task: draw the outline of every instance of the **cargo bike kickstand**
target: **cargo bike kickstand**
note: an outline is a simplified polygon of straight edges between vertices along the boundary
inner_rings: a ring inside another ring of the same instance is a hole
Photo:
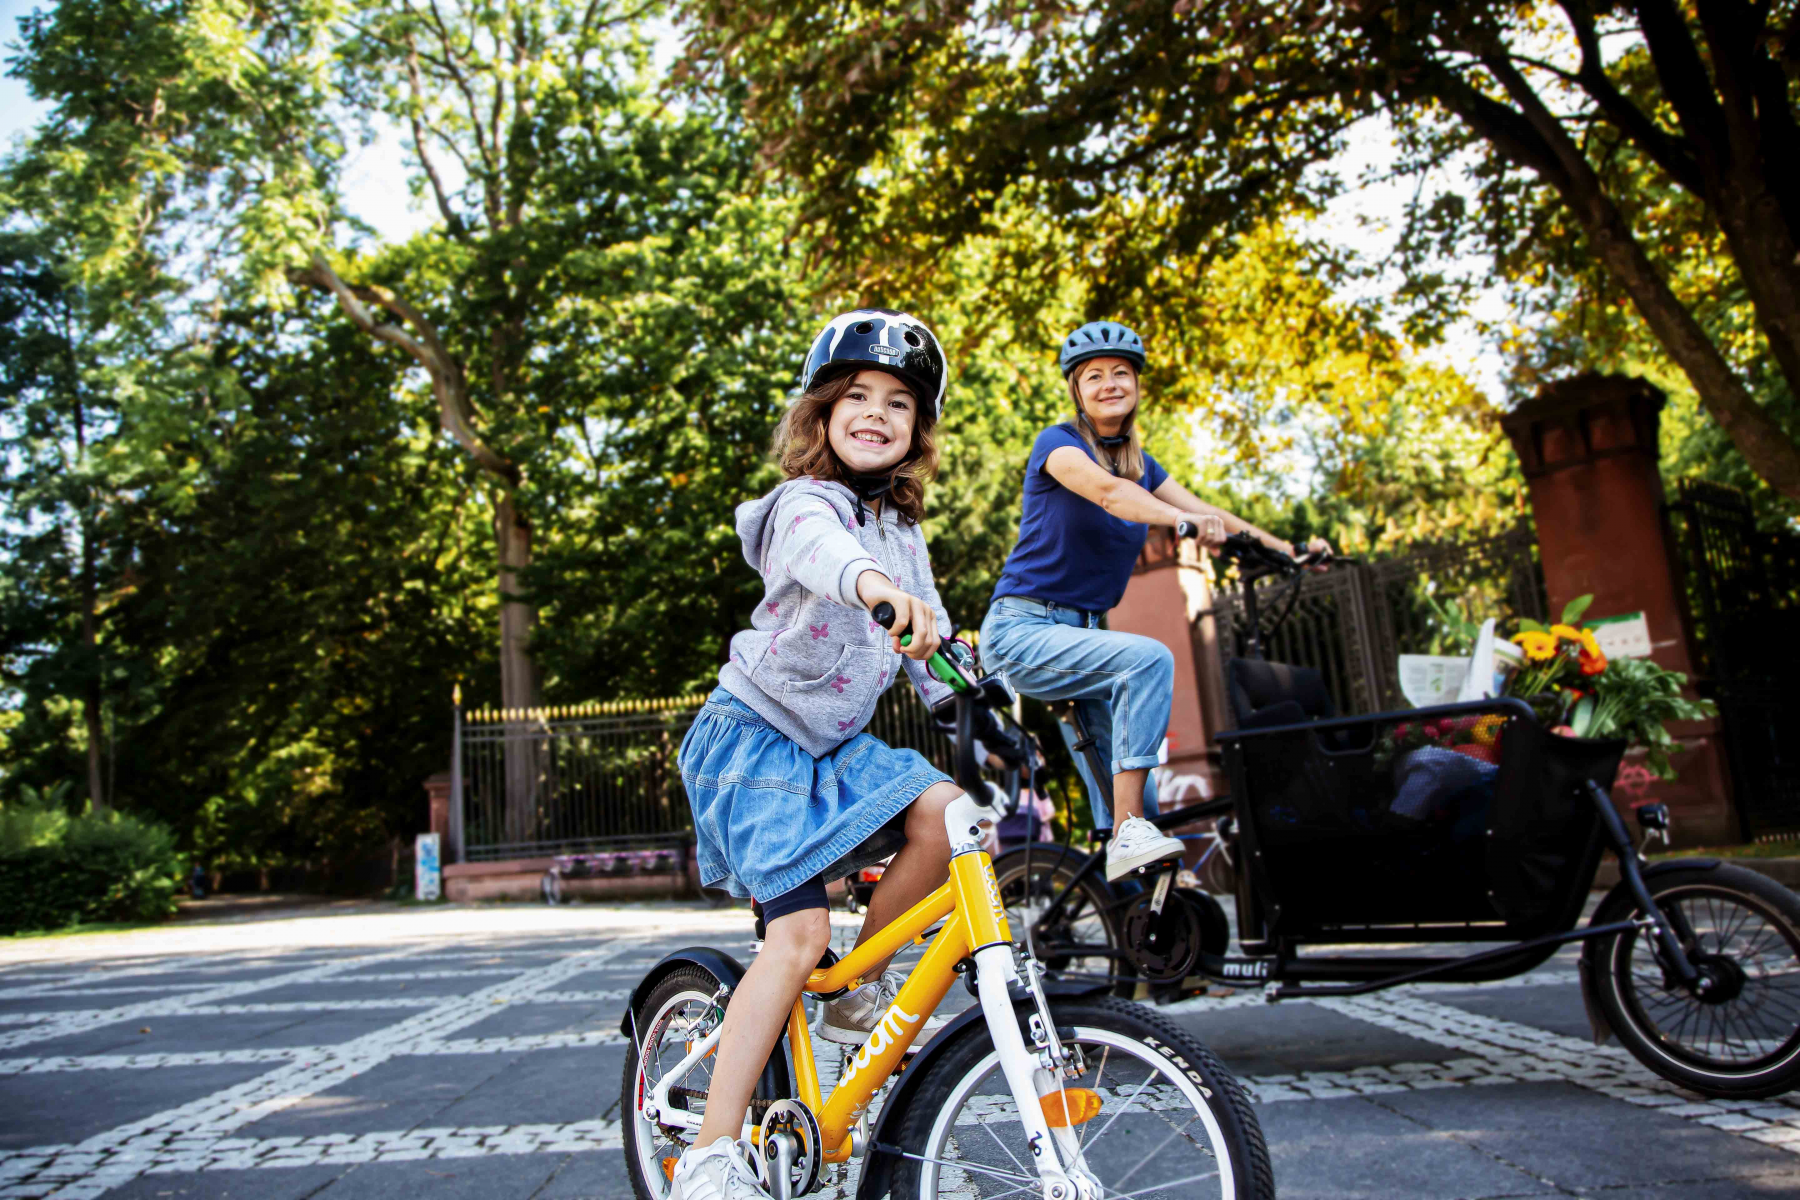
[[[995,817],[973,751],[974,714],[993,689],[939,653],[927,665],[956,696],[955,778],[964,791],[945,811],[952,856],[949,882],[841,958],[829,951],[804,986],[805,993],[827,1000],[874,977],[876,966],[931,933],[924,952],[828,1095],[821,1084],[802,995],[754,1090],[743,1131],[766,1189],[778,1200],[792,1200],[820,1189],[833,1171],[858,1161],[857,1200],[1036,1195],[1046,1200],[1095,1200],[1163,1191],[1222,1200],[1273,1200],[1274,1183],[1260,1126],[1241,1086],[1192,1035],[1146,1007],[1103,996],[1068,994],[1047,981],[1033,956],[1016,952],[980,828]],[[675,1165],[701,1126],[724,1015],[745,968],[721,950],[697,945],[668,954],[634,988],[620,1029],[631,1041],[622,1081],[621,1120],[628,1168],[638,1200],[668,1198]],[[911,1060],[904,1057],[960,974],[978,1002],[937,1031]],[[872,615],[885,626],[893,620],[892,609],[879,604]]]

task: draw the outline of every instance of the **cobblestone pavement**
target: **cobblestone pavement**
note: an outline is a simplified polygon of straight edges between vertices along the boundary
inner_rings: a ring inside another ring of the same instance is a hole
[[[744,913],[652,906],[636,909],[485,909],[344,916],[0,946],[0,1200],[231,1200],[348,1200],[423,1191],[447,1200],[565,1200],[631,1196],[620,1147],[618,1096],[626,1048],[617,1028],[629,987],[672,946],[710,941],[743,957],[749,933]],[[1614,1046],[1596,1048],[1588,1034],[1570,954],[1505,985],[1405,989],[1372,997],[1264,1006],[1256,997],[1185,1001],[1165,1009],[1215,1050],[1254,1091],[1284,1197],[1496,1197],[1591,1195],[1619,1198],[1800,1196],[1800,1097],[1750,1103],[1708,1102],[1659,1082]]]

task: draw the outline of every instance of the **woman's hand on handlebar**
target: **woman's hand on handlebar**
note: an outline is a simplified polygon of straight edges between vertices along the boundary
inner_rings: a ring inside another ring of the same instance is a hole
[[[1327,540],[1321,537],[1314,537],[1309,540],[1303,549],[1296,544],[1295,549],[1303,551],[1296,558],[1304,561],[1308,570],[1315,573],[1327,572],[1335,554]]]
[[[1215,514],[1191,512],[1184,514],[1183,520],[1176,526],[1178,537],[1192,537],[1216,557],[1228,536],[1223,519]]]
[[[884,602],[892,606],[896,617],[888,629],[894,650],[922,663],[941,647],[936,616],[925,601],[897,587],[881,571],[865,570],[859,576],[857,582],[857,597],[871,611]],[[901,646],[900,636],[907,633],[913,634],[909,644]]]

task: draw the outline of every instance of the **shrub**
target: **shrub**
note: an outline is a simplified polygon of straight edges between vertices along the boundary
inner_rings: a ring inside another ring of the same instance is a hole
[[[181,865],[170,830],[157,823],[120,813],[68,815],[60,803],[63,787],[45,796],[27,795],[22,801],[0,807],[0,934],[63,928],[85,921],[141,921],[158,919],[174,911],[177,875]]]

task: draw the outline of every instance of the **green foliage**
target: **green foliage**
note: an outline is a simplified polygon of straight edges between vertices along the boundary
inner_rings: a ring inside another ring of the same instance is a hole
[[[172,914],[180,861],[171,831],[157,823],[115,813],[71,816],[60,806],[65,784],[44,796],[32,792],[16,802],[0,805],[0,934],[64,928],[85,921],[150,921]]]
[[[911,281],[933,275],[951,247],[994,235],[1013,240],[1012,277],[998,299],[1020,313],[1054,300],[1079,279],[1087,315],[1172,313],[1197,308],[1196,265],[1231,255],[1289,217],[1314,214],[1352,184],[1333,163],[1356,128],[1392,131],[1396,152],[1368,175],[1413,184],[1394,256],[1362,265],[1322,250],[1302,283],[1372,278],[1397,303],[1389,318],[1411,342],[1435,342],[1486,282],[1515,283],[1526,306],[1573,278],[1604,279],[1607,313],[1636,308],[1655,335],[1640,342],[1661,372],[1681,372],[1739,462],[1793,502],[1800,494],[1800,451],[1790,393],[1800,388],[1799,184],[1777,162],[1796,145],[1787,7],[1617,6],[1580,3],[1353,3],[1346,0],[1249,0],[896,6],[871,0],[800,10],[776,0],[690,0],[693,78],[721,71],[751,84],[750,112],[768,155],[804,193],[805,212],[840,269]],[[1271,318],[1270,337],[1305,353],[1355,349],[1328,321],[1298,326]],[[1533,359],[1525,329],[1495,330],[1524,365]],[[1721,296],[1736,313],[1728,323],[1712,319]],[[1398,267],[1398,287],[1379,277]]]
[[[1669,721],[1694,721],[1717,715],[1717,708],[1710,701],[1688,699],[1683,693],[1688,681],[1685,674],[1660,667],[1649,658],[1616,658],[1609,660],[1606,670],[1591,680],[1593,706],[1584,723],[1573,723],[1578,735],[1597,738],[1620,737],[1635,745],[1646,747],[1645,767],[1665,781],[1677,777],[1668,755],[1680,748],[1664,724]]]

